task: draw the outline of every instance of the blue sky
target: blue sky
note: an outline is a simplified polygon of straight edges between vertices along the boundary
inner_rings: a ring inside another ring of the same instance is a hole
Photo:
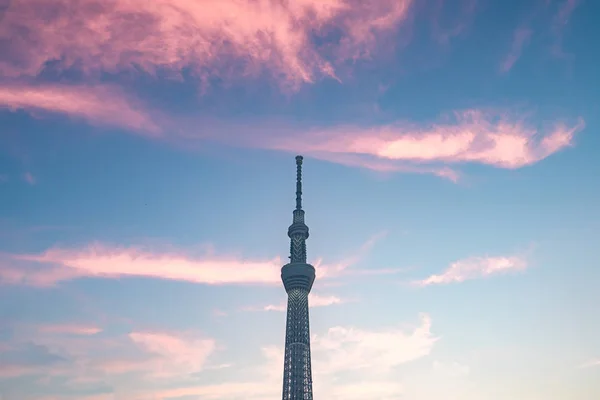
[[[266,399],[281,396],[286,295],[278,275],[290,249],[287,234],[295,202],[295,154],[304,154],[304,206],[309,227],[308,254],[318,276],[310,298],[314,396],[329,399],[591,400],[600,397],[600,327],[593,305],[598,303],[599,162],[598,113],[600,109],[596,18],[600,5],[580,0],[498,1],[486,0],[330,0],[326,1],[162,0],[142,5],[128,1],[15,0],[0,8],[0,394],[1,400],[122,400]]]

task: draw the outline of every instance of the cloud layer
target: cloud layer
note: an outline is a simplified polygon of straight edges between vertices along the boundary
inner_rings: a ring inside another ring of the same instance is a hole
[[[231,127],[215,126],[199,135],[183,133],[185,124],[163,116],[157,118],[155,113],[143,106],[140,101],[111,86],[43,86],[13,85],[0,88],[0,107],[59,113],[86,120],[93,124],[106,124],[124,128],[156,138],[162,137],[169,140],[214,140],[236,146],[256,147],[291,152],[301,152],[306,155],[340,164],[386,172],[430,173],[456,181],[460,173],[450,167],[454,164],[475,163],[493,166],[498,168],[515,169],[534,164],[563,149],[572,145],[575,135],[586,126],[582,118],[570,124],[558,121],[543,127],[536,126],[523,115],[476,109],[457,111],[438,122],[423,124],[400,121],[393,124],[367,127],[349,126],[336,126],[299,131],[295,129],[286,129],[283,135],[267,128],[257,134],[251,128],[244,136],[227,134]],[[168,129],[169,135],[163,135]]]
[[[288,2],[277,0],[160,0],[149,2],[126,0],[12,0],[5,11],[0,31],[1,54],[0,73],[11,76],[36,75],[46,68],[76,69],[85,73],[140,69],[153,74],[163,69],[177,75],[188,67],[201,78],[211,75],[255,75],[266,69],[277,79],[289,86],[313,81],[317,75],[335,76],[334,65],[345,60],[370,56],[376,45],[375,38],[394,32],[408,16],[412,0],[297,0]],[[326,40],[333,32],[335,39]]]
[[[62,326],[16,327],[8,349],[0,349],[0,360],[3,360],[0,377],[41,376],[52,377],[49,381],[37,380],[36,386],[42,388],[55,382],[64,382],[72,393],[101,388],[107,398],[168,399],[186,396],[201,396],[205,398],[232,399],[241,397],[257,400],[280,394],[283,350],[280,346],[266,346],[262,348],[262,361],[252,363],[251,371],[232,365],[225,365],[226,369],[234,368],[237,372],[228,379],[200,384],[197,377],[199,372],[207,372],[212,368],[223,369],[215,362],[224,348],[217,346],[217,341],[202,334],[187,332],[133,331],[126,334],[111,334],[80,332],[71,328],[82,324],[71,324]],[[320,379],[315,381],[315,394],[332,399],[360,399],[366,393],[382,398],[399,395],[403,387],[391,373],[396,366],[428,356],[438,339],[431,331],[431,319],[423,313],[418,324],[407,328],[384,327],[374,330],[340,326],[331,327],[323,334],[316,334],[312,339],[313,366]],[[356,371],[361,371],[361,378],[348,385],[338,378]],[[248,372],[253,379],[242,379]],[[57,395],[56,399],[68,398]]]

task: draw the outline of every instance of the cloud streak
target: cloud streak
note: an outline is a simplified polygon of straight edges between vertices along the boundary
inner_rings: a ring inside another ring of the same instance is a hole
[[[69,324],[59,324],[57,325],[48,325],[40,326],[39,329],[40,333],[51,334],[78,335],[94,335],[102,332],[102,329],[96,326],[89,325]]]
[[[48,68],[75,69],[88,74],[101,71],[112,72],[140,69],[153,74],[162,69],[177,75],[186,67],[202,78],[210,75],[239,76],[256,75],[265,69],[287,86],[296,87],[302,83],[313,82],[317,76],[335,76],[334,65],[345,60],[371,56],[376,46],[375,39],[394,32],[407,17],[412,0],[298,0],[290,2],[275,0],[159,0],[148,2],[125,0],[12,0],[6,9],[0,31],[1,52],[7,56],[0,59],[0,73],[9,76],[33,76]],[[331,31],[338,34],[336,40],[326,41]],[[328,43],[317,45],[320,40]]]
[[[264,139],[264,146],[283,151],[300,151],[307,155],[338,163],[382,171],[403,171],[433,173],[452,179],[457,178],[457,174],[443,165],[474,163],[509,169],[514,169],[534,164],[571,145],[575,134],[585,126],[582,119],[571,125],[559,123],[547,129],[541,129],[526,122],[524,118],[511,116],[505,113],[476,110],[468,110],[456,113],[442,122],[423,125],[405,122],[375,127],[336,127],[324,129],[313,129],[310,133],[268,138]]]
[[[179,281],[213,285],[257,284],[270,285],[281,285],[280,270],[284,263],[280,257],[260,260],[251,260],[229,255],[216,255],[211,252],[198,256],[182,250],[160,251],[139,247],[111,246],[99,243],[93,243],[83,248],[75,249],[51,248],[39,254],[0,254],[0,284],[23,285],[42,287],[50,287],[59,283],[87,277],[103,278],[138,277]],[[322,264],[320,258],[315,264],[320,279],[334,278],[354,273],[345,271],[350,266],[357,263],[371,248],[379,237],[379,234],[366,242],[355,256],[338,264]],[[315,304],[338,301],[333,297],[323,298],[315,297]],[[393,273],[398,271],[392,270],[363,272]]]
[[[525,270],[529,266],[525,258],[517,256],[509,257],[472,257],[456,261],[449,266],[445,271],[440,274],[434,274],[425,279],[413,283],[419,286],[437,285],[463,282],[469,280],[507,273]]]
[[[218,257],[194,257],[182,252],[170,252],[158,253],[134,247],[111,247],[100,244],[94,244],[82,249],[51,249],[39,255],[22,255],[12,257],[23,264],[28,262],[36,264],[33,268],[3,268],[2,278],[9,283],[27,283],[39,286],[49,286],[57,283],[82,277],[116,278],[121,277],[143,277],[219,285],[226,284],[280,284],[279,271],[283,262],[278,258],[261,261],[251,261],[228,256]]]
[[[35,86],[22,84],[14,85],[0,86],[0,108],[12,110],[40,111],[64,114],[74,118],[83,119],[93,124],[109,125],[121,127],[136,131],[142,132],[147,135],[159,135],[161,128],[152,119],[149,112],[138,101],[127,95],[117,87],[105,85],[80,85],[76,86],[62,85],[47,85]]]
[[[185,132],[189,123],[158,115],[139,101],[113,86],[14,86],[0,87],[0,106],[13,110],[42,111],[64,114],[96,124],[117,126],[154,138],[166,139],[174,142],[214,140],[229,145],[292,152],[302,152],[308,156],[339,164],[384,172],[426,173],[457,181],[461,174],[451,166],[468,163],[477,163],[505,169],[515,169],[534,164],[571,145],[576,134],[586,126],[582,118],[571,124],[559,122],[543,127],[537,126],[521,116],[498,111],[486,111],[479,109],[457,111],[432,123],[414,123],[400,120],[392,124],[366,127],[346,126],[316,127],[301,131],[296,128],[286,129],[284,134],[267,127],[263,130],[244,127],[245,135],[238,135],[239,130],[217,125],[196,135]]]
[[[512,44],[511,49],[509,53],[503,61],[500,66],[500,72],[505,73],[509,72],[513,67],[521,56],[523,52],[524,48],[529,42],[532,34],[532,30],[525,28],[520,28],[515,31]]]

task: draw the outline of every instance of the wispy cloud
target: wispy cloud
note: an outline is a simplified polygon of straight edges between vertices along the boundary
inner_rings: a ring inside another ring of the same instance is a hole
[[[600,359],[592,359],[580,365],[580,368],[587,368],[600,367]]]
[[[554,17],[554,20],[552,24],[552,32],[555,38],[555,42],[552,47],[552,54],[557,57],[564,58],[568,55],[564,52],[563,45],[563,39],[565,28],[568,24],[573,13],[577,7],[581,4],[581,0],[562,0]]]
[[[422,286],[457,283],[473,279],[481,278],[494,275],[512,272],[521,271],[528,267],[528,261],[523,257],[517,256],[501,257],[473,257],[460,260],[453,262],[445,271],[440,274],[432,275],[425,279],[414,282],[415,285]]]
[[[30,185],[35,185],[37,181],[36,179],[31,172],[25,172],[23,175],[23,179]]]
[[[96,326],[90,325],[68,324],[58,324],[56,325],[43,325],[38,328],[41,333],[54,334],[60,334],[83,335],[94,335],[102,332],[102,329]]]
[[[532,40],[532,36],[536,35],[536,41],[546,39],[550,36],[550,52],[552,56],[563,59],[569,57],[563,48],[563,38],[565,30],[575,9],[581,4],[580,0],[543,0],[541,1],[531,2],[532,9],[518,28],[514,31],[511,44],[511,49],[502,61],[499,67],[500,73],[506,73],[512,69]]]
[[[216,342],[213,338],[197,337],[196,335],[184,334],[176,334],[160,332],[131,332],[129,337],[133,343],[144,351],[152,356],[152,360],[150,363],[150,371],[153,377],[166,377],[177,376],[181,374],[187,374],[200,371],[206,363],[207,359],[216,349]]]
[[[439,372],[446,376],[451,377],[464,377],[470,374],[470,367],[466,365],[461,364],[457,362],[447,363],[443,363],[435,359],[432,366],[434,371]]]
[[[373,270],[361,269],[350,269],[350,267],[357,265],[370,253],[376,244],[387,236],[387,231],[382,231],[372,236],[355,251],[351,255],[337,263],[324,263],[320,257],[315,263],[316,272],[319,279],[336,277],[342,275],[386,274],[391,273],[399,273],[398,269]]]
[[[558,123],[546,130],[527,123],[524,117],[515,117],[505,113],[477,110],[468,110],[454,113],[453,120],[424,125],[402,122],[396,124],[376,127],[336,127],[324,129],[315,129],[308,133],[263,139],[267,148],[288,151],[300,151],[307,155],[338,163],[385,171],[403,171],[435,173],[452,179],[456,177],[456,173],[443,166],[448,164],[477,163],[502,168],[514,169],[533,164],[570,145],[576,132],[584,128],[583,119],[572,125]]]
[[[111,125],[155,135],[159,135],[160,129],[140,103],[116,87],[103,85],[94,86],[44,85],[39,86],[21,85],[11,85],[7,86],[0,86],[0,108],[7,108],[11,110],[43,111],[47,112],[65,114],[71,117],[84,119],[93,124]]]
[[[364,372],[366,376],[375,377],[381,377],[391,372],[394,367],[423,357],[428,355],[438,339],[431,331],[432,320],[428,315],[424,314],[420,316],[420,323],[412,330],[397,328],[375,331],[363,330],[351,327],[334,327],[329,329],[324,336],[316,335],[310,345],[315,355],[315,371],[323,376],[330,374],[335,374],[345,371],[359,370]]]
[[[452,39],[462,34],[472,22],[477,8],[478,0],[462,0],[458,1],[436,0],[433,2],[432,25],[432,33],[437,42],[443,45],[448,45]],[[458,16],[450,23],[443,18],[447,10],[452,10],[452,14],[457,12]]]
[[[36,75],[46,68],[76,68],[86,73],[139,68],[151,74],[163,69],[177,74],[188,67],[202,78],[208,75],[233,75],[246,76],[267,69],[289,86],[313,81],[317,75],[335,76],[335,62],[371,55],[376,47],[375,38],[394,32],[407,17],[412,0],[305,0],[289,2],[279,1],[226,0],[218,1],[194,0],[160,0],[142,3],[128,0],[92,0],[84,2],[73,0],[16,0],[10,2],[4,14],[0,37],[10,43],[5,51],[7,55],[0,63],[0,71],[7,76]],[[323,41],[332,30],[340,31],[341,39],[319,46],[312,36],[320,36]]]
[[[510,51],[502,62],[500,66],[500,73],[506,73],[512,69],[515,64],[521,56],[524,48],[530,40],[532,33],[531,29],[524,28],[520,28],[515,31]]]

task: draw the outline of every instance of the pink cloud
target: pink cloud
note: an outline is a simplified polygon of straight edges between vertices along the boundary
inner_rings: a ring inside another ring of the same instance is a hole
[[[214,309],[212,312],[212,315],[216,317],[224,317],[228,316],[228,313],[222,310],[218,309]]]
[[[437,42],[443,45],[448,45],[452,39],[462,34],[472,22],[476,11],[478,0],[463,0],[459,1],[435,0],[433,8],[432,25],[433,32],[432,33]],[[444,14],[448,11],[451,13],[457,12],[459,14],[452,24],[448,25],[442,20]]]
[[[376,330],[345,326],[333,326],[322,334],[313,334],[311,350],[313,359],[313,375],[322,377],[314,382],[313,389],[316,397],[332,399],[347,399],[356,400],[368,398],[396,398],[402,394],[403,386],[393,372],[395,367],[428,356],[439,338],[431,332],[432,320],[427,314],[421,314],[419,323],[409,327],[383,327]],[[281,389],[283,348],[279,346],[266,346],[262,348],[263,362],[252,364],[251,369],[255,379],[246,381],[242,380],[233,380],[225,383],[184,387],[156,391],[140,390],[134,398],[173,398],[199,396],[214,399],[233,399],[242,398],[256,400],[271,398],[281,394]],[[353,372],[361,372],[350,381],[341,377]]]
[[[8,268],[3,279],[11,283],[55,283],[80,277],[143,277],[165,279],[210,284],[269,284],[280,283],[280,270],[282,263],[279,258],[262,261],[252,261],[229,257],[213,257],[195,258],[181,252],[156,253],[133,247],[128,248],[124,247],[111,248],[100,244],[94,244],[84,249],[78,250],[51,249],[39,255],[29,255],[13,256],[17,261],[38,263],[42,266],[32,270]]]
[[[527,268],[528,264],[525,258],[517,256],[509,257],[473,257],[456,261],[449,266],[443,273],[432,275],[425,279],[413,283],[419,286],[424,286],[440,284],[458,283],[463,281],[511,272],[521,271]]]
[[[60,68],[77,68],[87,73],[139,68],[150,73],[162,68],[177,74],[185,68],[190,68],[201,76],[208,74],[228,74],[249,75],[267,69],[291,86],[313,81],[317,75],[335,76],[334,64],[345,59],[370,55],[375,47],[375,38],[394,32],[407,16],[413,0],[298,0],[290,2],[278,0],[261,1],[243,0],[159,0],[148,2],[125,0],[14,0],[9,3],[0,28],[0,41],[6,42],[4,52],[9,55],[0,62],[0,72],[8,76],[36,75],[51,62],[57,62]],[[323,35],[338,29],[342,36],[338,43],[328,43],[323,52],[311,38],[311,34]],[[328,61],[324,56],[333,46],[334,50]],[[239,61],[239,65],[231,64],[232,59]]]
[[[34,374],[67,378],[70,383],[76,385],[102,382],[107,376],[118,376],[124,374],[134,374],[138,381],[174,378],[181,377],[201,371],[207,367],[208,360],[217,350],[217,340],[194,332],[134,331],[128,334],[106,337],[92,333],[103,331],[99,328],[71,325],[50,326],[45,325],[19,329],[11,342],[12,351],[18,355],[19,349],[34,344],[54,355],[60,354],[60,361],[56,363],[27,364],[21,365],[17,356],[12,356],[13,361],[0,368],[0,376],[15,377]]]
[[[513,169],[537,163],[556,152],[571,145],[574,135],[585,126],[580,118],[577,123],[569,126],[559,123],[545,131],[529,124],[522,118],[515,118],[506,114],[473,110],[454,113],[454,121],[421,125],[400,122],[392,125],[372,127],[338,127],[313,130],[306,134],[299,134],[280,137],[263,138],[263,146],[278,150],[302,152],[306,155],[343,164],[360,166],[380,171],[403,171],[431,173],[454,180],[458,178],[458,173],[439,164],[478,163],[502,168]]]
[[[555,16],[555,29],[558,30],[562,29],[569,21],[572,14],[575,10],[580,4],[582,0],[563,0]]]
[[[21,109],[31,111],[41,110],[47,112],[67,114],[72,117],[84,119],[94,124],[107,124],[122,127],[158,136],[160,129],[137,101],[124,94],[120,89],[112,86],[84,86],[50,85],[35,86],[23,85],[11,85],[9,86],[0,86],[0,108],[7,108],[14,111]]]
[[[202,256],[197,257],[180,250],[166,251],[153,251],[138,247],[113,247],[96,243],[81,249],[68,249],[52,248],[40,254],[10,255],[0,255],[0,284],[25,285],[48,287],[63,282],[85,277],[115,278],[122,277],[141,277],[192,282],[212,285],[255,284],[281,285],[280,270],[284,262],[278,257],[267,260],[249,260],[234,256],[218,256],[211,250]],[[319,259],[314,263],[320,278],[334,278],[346,274],[346,269],[361,260],[383,234],[379,234],[369,239],[359,250],[357,254],[337,264],[325,264]],[[398,272],[385,270],[379,273],[391,273]],[[375,274],[379,271],[368,271]]]
[[[421,358],[429,354],[438,338],[431,333],[432,318],[423,313],[420,317],[420,323],[411,330],[398,328],[382,329],[378,331],[365,330],[354,327],[345,327],[337,326],[329,329],[325,335],[316,335],[311,343],[316,359],[321,359],[321,363],[315,365],[316,370],[323,374],[354,370],[368,370],[370,375],[381,376],[390,372],[395,366]]]
[[[152,375],[156,377],[163,377],[176,376],[182,374],[187,374],[199,371],[205,366],[208,358],[216,349],[216,341],[211,338],[199,337],[187,334],[173,334],[157,332],[133,332],[129,334],[130,340],[137,346],[147,353],[157,357],[145,364],[151,368]]]
[[[36,178],[30,172],[26,172],[25,174],[24,172],[23,179],[30,185],[35,185],[36,181]]]
[[[93,400],[117,400],[114,394],[105,394],[83,395],[78,394],[77,397],[68,395],[59,395],[38,397],[34,400]]]
[[[256,400],[275,397],[280,391],[283,350],[280,345],[262,347],[262,359],[243,364],[247,367],[212,362],[220,348],[214,339],[193,332],[134,331],[126,335],[120,334],[109,339],[100,335],[82,336],[41,334],[41,328],[19,331],[10,345],[14,348],[32,343],[47,349],[53,354],[60,354],[65,361],[55,365],[32,365],[27,371],[14,365],[0,365],[0,374],[4,371],[9,378],[30,374],[33,369],[36,374],[63,379],[72,391],[90,384],[109,384],[114,390],[115,398],[129,398],[143,400],[196,396],[218,399],[242,398]],[[378,395],[398,396],[402,387],[393,373],[395,367],[428,356],[438,339],[431,331],[432,319],[424,313],[416,325],[399,327],[381,327],[375,330],[348,326],[334,326],[321,333],[316,331],[312,339],[313,346],[314,374],[325,378],[315,382],[314,390],[320,397],[358,399],[363,398],[369,387]],[[218,380],[211,378],[210,384],[198,385],[196,378],[189,379],[191,373],[236,368],[234,373],[228,372]],[[360,371],[360,379],[353,380],[351,385],[357,393],[348,393],[348,381],[338,377],[353,371]]]
[[[0,365],[0,378],[14,378],[29,375],[37,372],[40,369],[36,366],[32,366],[13,364],[8,364],[4,363]]]
[[[512,68],[521,56],[524,48],[528,43],[530,39],[532,34],[532,29],[520,28],[515,31],[512,44],[511,49],[509,53],[503,61],[500,66],[500,70],[502,73],[506,73],[512,69]]]
[[[102,332],[102,329],[98,327],[89,325],[65,324],[58,325],[51,325],[39,326],[40,333],[55,334],[82,335],[94,335]]]
[[[564,51],[562,44],[564,31],[567,24],[568,24],[572,14],[582,1],[579,0],[564,0],[561,4],[556,13],[554,19],[552,26],[552,31],[555,37],[555,42],[552,47],[552,53],[555,57],[564,58],[568,56]]]
[[[237,399],[242,398],[256,400],[262,400],[280,395],[280,389],[275,382],[228,382],[226,383],[196,386],[180,387],[153,391],[141,390],[132,398],[145,400],[160,399],[198,398],[217,399]]]
[[[75,279],[86,275],[77,270],[58,265],[40,264],[34,265],[5,255],[0,261],[0,284],[13,285],[23,285],[39,287],[53,287],[56,283]]]
[[[571,145],[575,134],[586,126],[582,119],[569,125],[559,122],[544,129],[527,122],[526,118],[506,113],[474,109],[454,112],[450,119],[447,115],[442,121],[426,124],[418,124],[402,121],[392,124],[369,127],[339,126],[312,129],[302,132],[289,128],[285,135],[266,134],[262,131],[245,127],[246,135],[242,137],[228,133],[236,129],[212,128],[211,133],[204,133],[200,136],[182,134],[185,129],[180,121],[168,121],[162,117],[161,125],[167,123],[174,126],[168,138],[176,142],[181,141],[213,139],[230,145],[263,148],[284,151],[302,152],[309,156],[344,165],[364,168],[382,172],[399,172],[432,174],[454,181],[459,181],[460,173],[448,165],[464,163],[477,163],[512,169],[534,164]],[[58,86],[32,87],[0,87],[0,105],[12,109],[43,110],[83,118],[93,123],[121,126],[154,137],[166,138],[161,133],[166,129],[158,125],[150,110],[146,110],[135,100],[113,87],[101,86],[92,87]]]

